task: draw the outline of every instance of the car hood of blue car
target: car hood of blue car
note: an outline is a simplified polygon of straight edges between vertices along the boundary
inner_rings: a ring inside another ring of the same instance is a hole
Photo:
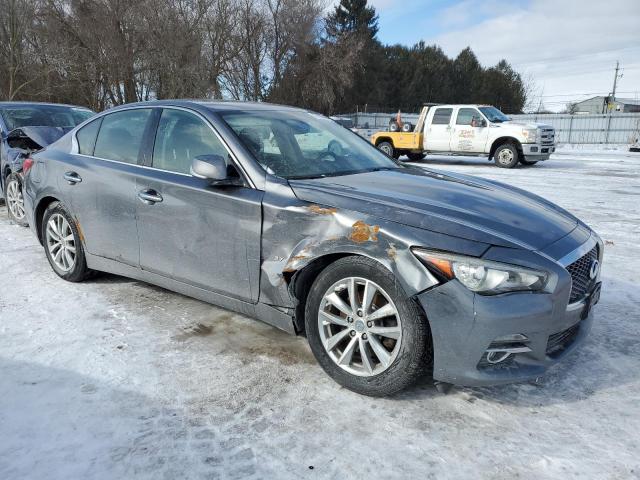
[[[578,226],[578,221],[574,216],[549,201],[528,192],[501,183],[480,178],[413,167],[375,171],[348,175],[289,181],[296,196],[305,201],[358,212],[401,224],[470,240],[501,246],[539,250],[567,235]]]

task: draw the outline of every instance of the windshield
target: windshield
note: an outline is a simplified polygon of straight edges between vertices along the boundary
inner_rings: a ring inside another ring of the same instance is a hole
[[[344,175],[379,170],[401,168],[397,163],[379,151],[365,140],[331,120],[321,115],[302,111],[232,111],[220,113],[224,120],[267,172],[289,179],[314,178]]]
[[[485,115],[490,122],[495,123],[500,123],[511,120],[510,118],[505,115],[498,109],[494,107],[479,107],[480,111]]]
[[[74,127],[94,115],[94,112],[88,109],[76,107],[49,105],[18,105],[20,106],[0,107],[0,112],[9,132],[10,131],[17,128],[29,126],[70,127]]]

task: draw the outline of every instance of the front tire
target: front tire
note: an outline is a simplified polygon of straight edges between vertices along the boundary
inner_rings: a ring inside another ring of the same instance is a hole
[[[388,156],[392,158],[396,158],[395,155],[395,150],[391,142],[385,141],[378,143],[377,148]]]
[[[44,214],[42,224],[42,237],[47,258],[52,268],[57,275],[70,282],[79,282],[87,278],[92,272],[88,269],[81,239],[75,222],[63,205],[58,202],[54,202],[49,205]]]
[[[392,273],[373,260],[363,257],[352,256],[338,260],[323,270],[312,285],[306,304],[305,315],[306,334],[312,351],[320,365],[331,378],[344,387],[358,393],[371,396],[384,396],[391,395],[410,386],[427,370],[431,356],[431,336],[426,318],[418,306],[408,298]]]
[[[7,209],[9,219],[13,222],[21,226],[28,226],[26,216],[22,191],[22,182],[19,176],[15,173],[11,173],[6,180],[5,186]]]
[[[495,150],[494,155],[494,159],[497,166],[501,168],[514,168],[518,163],[520,155],[517,146],[512,143],[506,143],[501,145]]]

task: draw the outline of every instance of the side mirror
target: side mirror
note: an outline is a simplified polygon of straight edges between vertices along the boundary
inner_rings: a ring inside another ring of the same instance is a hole
[[[197,178],[208,179],[216,182],[226,180],[228,176],[226,162],[222,156],[216,155],[201,155],[194,158],[191,165],[191,174]]]
[[[476,117],[474,118],[476,127],[481,128],[483,128],[487,126],[487,123],[485,119],[483,118]]]
[[[211,184],[219,186],[242,186],[245,184],[238,175],[229,175],[229,169],[223,156],[211,154],[213,155],[201,155],[194,158],[190,170],[192,175],[195,177],[209,180]]]

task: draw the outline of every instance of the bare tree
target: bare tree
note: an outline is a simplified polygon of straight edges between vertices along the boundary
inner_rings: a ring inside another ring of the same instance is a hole
[[[30,0],[0,0],[0,46],[0,67],[5,74],[0,83],[3,98],[14,100],[18,95],[23,94],[25,89],[40,79],[41,72],[31,70],[30,54],[28,38],[30,34],[36,11],[34,2]]]

